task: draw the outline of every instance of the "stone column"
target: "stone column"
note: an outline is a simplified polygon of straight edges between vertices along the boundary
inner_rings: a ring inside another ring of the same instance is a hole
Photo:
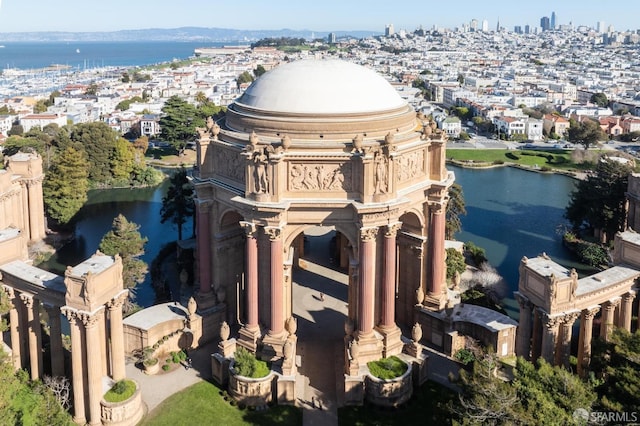
[[[615,308],[619,305],[621,298],[617,298],[606,302],[602,304],[601,326],[600,331],[600,338],[608,342],[614,323],[614,318]]]
[[[84,393],[83,364],[83,359],[85,355],[84,347],[82,339],[81,320],[76,310],[69,309],[65,309],[64,313],[70,324],[71,349],[72,367],[72,378],[73,400],[74,413],[73,420],[76,424],[80,424],[84,425],[86,421]]]
[[[533,317],[532,337],[531,350],[531,359],[534,363],[540,357],[541,353],[542,326],[542,315],[539,308],[535,308],[533,312],[534,316]]]
[[[634,299],[636,295],[635,291],[631,291],[624,294],[622,297],[620,316],[620,320],[618,326],[630,332],[631,331],[632,313],[632,307]]]
[[[111,348],[110,352],[111,360],[112,377],[115,382],[126,378],[125,367],[124,336],[122,318],[122,307],[127,294],[124,294],[113,299],[107,303],[109,311],[110,337]]]
[[[571,312],[566,314],[561,318],[560,331],[560,339],[558,339],[558,343],[556,349],[555,360],[555,365],[564,365],[565,367],[569,367],[569,360],[571,353],[571,349],[572,329],[576,319],[577,319],[580,314],[579,312]]]
[[[21,303],[15,293],[13,288],[7,286],[3,287],[9,299],[10,303],[9,317],[10,325],[10,332],[12,355],[12,363],[15,369],[19,369],[22,368],[22,359],[20,330],[23,330],[20,324],[20,320],[19,311],[20,307],[19,303]]]
[[[444,293],[446,286],[446,266],[445,235],[446,217],[445,210],[446,202],[434,202],[429,204],[430,217],[429,226],[428,253],[428,260],[427,260],[429,271],[428,277],[427,292],[425,304],[437,309],[442,309],[445,301]]]
[[[531,315],[532,304],[526,297],[516,292],[515,294],[520,308],[519,324],[517,333],[516,354],[528,360],[530,359],[531,347],[532,320]]]
[[[592,340],[593,318],[600,309],[599,305],[582,310],[580,320],[580,329],[578,349],[578,354],[577,367],[578,373],[581,377],[585,376],[590,363],[591,347]]]
[[[546,312],[542,316],[543,321],[542,334],[542,342],[541,357],[551,364],[554,364],[554,354],[560,321],[560,317],[556,316],[549,316]]]
[[[378,330],[383,336],[383,356],[387,357],[401,353],[403,348],[400,330],[396,323],[395,311],[396,299],[396,280],[397,272],[396,270],[397,254],[396,236],[398,231],[401,227],[401,223],[397,222],[392,224],[387,225],[384,229],[383,260],[384,273],[382,283],[382,311],[381,320]]]
[[[374,321],[375,287],[375,268],[376,246],[376,240],[378,233],[378,227],[360,228],[360,242],[359,255],[360,259],[359,263],[360,267],[358,301],[358,334],[361,336],[368,336],[373,333]]]
[[[258,296],[258,257],[257,228],[255,223],[242,221],[240,224],[244,229],[246,234],[246,268],[245,277],[247,301],[246,318],[246,322],[240,331],[240,339],[239,343],[255,353],[257,347],[257,340],[260,336],[260,332],[258,310],[259,303]]]
[[[201,296],[211,292],[211,244],[210,223],[209,206],[207,202],[196,202],[197,215],[196,226],[197,249],[198,253],[199,285],[200,283],[199,292]]]
[[[397,231],[401,228],[401,223],[396,223],[387,225],[385,231],[383,252],[384,260],[384,273],[382,287],[382,310],[381,327],[389,329],[396,328],[395,317],[395,298],[396,276],[396,239]]]
[[[50,335],[51,368],[52,376],[64,376],[65,373],[64,368],[64,355],[62,341],[60,310],[59,306],[46,306],[47,312],[49,317]]]
[[[100,333],[98,328],[99,322],[99,315],[102,311],[96,314],[82,313],[82,320],[85,327],[85,331],[87,355],[87,382],[89,401],[89,425],[101,425],[101,410],[100,401],[102,397],[102,364],[100,346]]]
[[[270,239],[270,270],[271,272],[270,277],[271,309],[270,328],[268,333],[270,337],[281,336],[284,330],[283,290],[283,252],[282,229],[278,227],[265,227],[265,231],[268,235]]]
[[[41,346],[41,330],[39,312],[39,300],[23,293],[20,296],[25,305],[27,312],[28,338],[30,367],[32,380],[36,380],[40,378],[43,373],[43,362]]]

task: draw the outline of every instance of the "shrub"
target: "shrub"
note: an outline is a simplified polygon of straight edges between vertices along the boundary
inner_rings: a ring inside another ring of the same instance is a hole
[[[371,374],[380,379],[386,380],[399,377],[406,372],[408,367],[407,364],[394,355],[390,357],[381,359],[382,360],[368,362],[367,365]]]
[[[465,271],[466,267],[464,255],[459,252],[453,248],[447,248],[446,253],[447,279],[451,279],[454,275],[456,271],[461,274]]]
[[[465,248],[470,255],[472,259],[476,266],[480,266],[487,261],[485,250],[475,245],[473,242],[470,241],[465,243]]]
[[[255,355],[244,348],[240,347],[235,351],[234,370],[235,374],[246,377],[253,378],[259,378],[267,376],[270,371],[266,362],[256,359]]]
[[[512,160],[518,161],[521,158],[516,155],[516,154],[509,152],[505,154],[506,157]]]
[[[124,379],[115,383],[113,386],[104,396],[105,401],[114,403],[124,401],[128,399],[135,393],[136,387],[135,383],[130,380]]]
[[[470,350],[465,348],[461,349],[460,349],[455,353],[454,358],[458,361],[465,365],[466,365],[475,361],[475,357],[474,353]]]
[[[168,371],[170,369],[170,365],[166,364],[162,366],[163,371]]]
[[[502,160],[494,160],[493,163],[495,165],[503,165],[504,163],[504,161]]]

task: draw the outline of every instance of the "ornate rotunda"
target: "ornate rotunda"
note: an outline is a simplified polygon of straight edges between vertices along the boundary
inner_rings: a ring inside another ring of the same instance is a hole
[[[195,179],[197,215],[198,306],[203,313],[225,309],[224,320],[241,325],[238,343],[266,358],[280,359],[291,330],[284,325],[292,314],[292,269],[303,246],[303,232],[316,225],[335,227],[339,262],[348,270],[349,283],[346,349],[356,345],[358,350],[348,349],[347,363],[361,363],[402,352],[400,325],[410,327],[415,321],[416,293],[428,308],[439,311],[446,305],[445,248],[445,212],[448,190],[455,178],[445,167],[445,135],[421,119],[386,80],[368,68],[339,60],[303,60],[282,65],[261,76],[229,107],[225,119],[199,130],[197,171]]]

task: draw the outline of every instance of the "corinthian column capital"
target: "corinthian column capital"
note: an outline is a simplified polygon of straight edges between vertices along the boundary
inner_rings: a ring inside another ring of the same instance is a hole
[[[264,228],[265,232],[269,237],[271,241],[273,241],[278,240],[282,238],[282,228],[280,227],[276,227],[268,226]]]
[[[247,237],[255,238],[257,229],[257,225],[253,222],[245,221],[240,221],[239,223],[240,225],[244,230]]]
[[[386,238],[387,237],[395,237],[402,226],[402,222],[394,222],[396,223],[391,223],[387,225],[384,229]]]
[[[379,228],[377,227],[368,227],[364,228],[360,228],[360,236],[361,240],[365,242],[370,241],[374,241],[377,237]]]

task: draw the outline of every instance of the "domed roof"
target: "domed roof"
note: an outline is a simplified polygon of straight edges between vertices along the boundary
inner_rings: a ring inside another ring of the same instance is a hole
[[[382,111],[399,108],[407,104],[389,82],[372,70],[356,64],[339,60],[298,60],[278,67],[264,74],[253,83],[235,103],[264,111],[303,114],[343,114]]]

